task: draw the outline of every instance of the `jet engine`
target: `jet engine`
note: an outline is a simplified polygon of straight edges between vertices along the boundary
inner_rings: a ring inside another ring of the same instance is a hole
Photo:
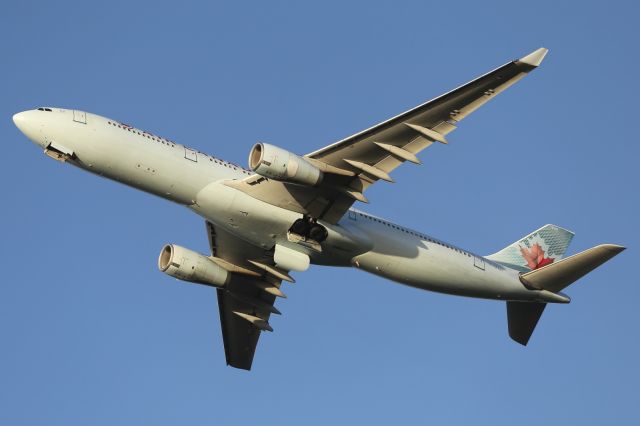
[[[319,184],[323,177],[322,171],[306,160],[301,157],[273,145],[262,143],[257,143],[251,150],[249,156],[249,166],[253,171],[262,176],[275,180],[303,185],[312,186]]]
[[[230,273],[225,269],[221,267],[209,257],[203,255],[180,246],[172,244],[167,244],[162,249],[158,261],[158,266],[161,271],[171,276],[180,280],[217,287],[223,287],[226,283]]]

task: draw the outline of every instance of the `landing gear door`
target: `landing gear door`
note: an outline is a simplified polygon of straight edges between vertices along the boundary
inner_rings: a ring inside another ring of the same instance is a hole
[[[73,121],[78,123],[85,124],[86,124],[86,113],[83,111],[73,110]]]

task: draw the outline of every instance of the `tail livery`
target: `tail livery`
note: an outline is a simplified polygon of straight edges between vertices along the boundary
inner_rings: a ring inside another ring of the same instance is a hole
[[[505,266],[522,272],[526,272],[540,268],[561,260],[575,233],[555,225],[548,224],[526,236],[496,253],[485,257]]]
[[[520,271],[520,280],[527,288],[558,293],[566,287],[623,251],[625,247],[612,244],[606,244],[600,245],[563,259],[566,250],[575,233],[554,225],[546,225],[487,258],[513,269]],[[527,344],[546,306],[546,303],[535,302],[507,301],[508,332],[511,338],[515,341],[523,345]]]

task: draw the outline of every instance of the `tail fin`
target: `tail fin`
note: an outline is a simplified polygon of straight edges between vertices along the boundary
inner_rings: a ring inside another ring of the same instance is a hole
[[[526,236],[494,254],[485,257],[511,268],[523,272],[537,269],[560,260],[563,256],[575,233],[555,225],[548,224]]]
[[[526,346],[545,308],[547,303],[509,301],[506,303],[507,307],[508,328],[509,336],[515,341]]]
[[[559,292],[577,280],[623,251],[625,247],[612,244],[603,244],[584,251],[538,269],[521,274],[519,279],[528,287],[550,291],[555,293]],[[547,303],[507,301],[508,328],[510,337],[517,342],[523,345],[527,344]]]

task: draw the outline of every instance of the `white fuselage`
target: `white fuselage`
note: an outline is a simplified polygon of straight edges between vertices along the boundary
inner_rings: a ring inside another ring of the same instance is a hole
[[[293,244],[287,240],[287,231],[300,214],[262,202],[242,192],[225,185],[226,181],[244,178],[253,174],[241,167],[154,135],[97,115],[51,107],[51,111],[34,110],[16,114],[14,120],[23,133],[43,148],[64,154],[73,154],[67,161],[89,171],[184,205],[212,223],[255,245],[270,249],[276,244]],[[475,297],[505,300],[536,300],[553,302],[540,291],[527,289],[519,280],[518,272],[429,236],[353,209],[335,225],[322,222],[329,232],[329,236],[322,244],[322,252],[306,249],[312,263],[324,265],[353,266],[400,283],[432,291]]]

